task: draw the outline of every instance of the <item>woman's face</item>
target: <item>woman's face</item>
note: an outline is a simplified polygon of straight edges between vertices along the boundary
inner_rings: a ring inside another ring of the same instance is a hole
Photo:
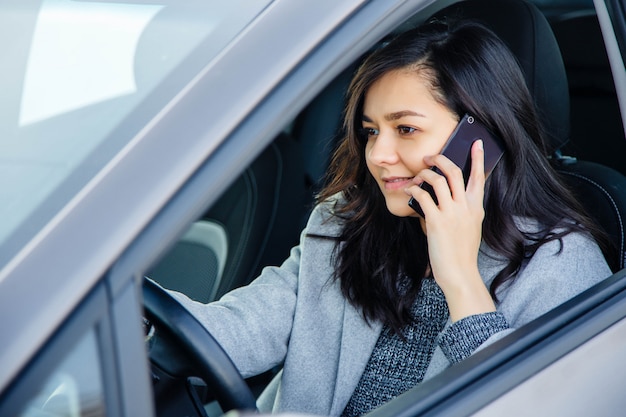
[[[417,216],[416,212],[407,205],[409,197],[403,190],[410,185],[414,176],[424,169],[430,168],[423,161],[424,156],[439,154],[458,123],[457,116],[433,97],[429,83],[419,74],[401,70],[395,70],[384,75],[371,86],[365,95],[363,121],[363,127],[368,135],[365,153],[367,166],[372,176],[376,180],[385,199],[388,210],[393,214],[400,217]]]

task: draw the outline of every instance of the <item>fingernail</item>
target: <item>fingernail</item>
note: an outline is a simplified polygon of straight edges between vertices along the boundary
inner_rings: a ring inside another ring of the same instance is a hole
[[[477,140],[479,148],[479,149],[484,150],[483,145],[483,141],[484,140],[481,139]]]

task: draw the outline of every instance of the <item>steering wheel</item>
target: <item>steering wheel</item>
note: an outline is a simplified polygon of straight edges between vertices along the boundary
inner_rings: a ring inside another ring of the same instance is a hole
[[[228,355],[208,331],[179,303],[161,287],[152,281],[144,278],[143,283],[143,300],[146,317],[154,327],[154,333],[149,340],[149,354],[152,365],[157,410],[165,408],[172,409],[167,412],[176,410],[180,412],[182,406],[193,410],[196,415],[205,415],[203,410],[198,410],[198,397],[190,383],[196,378],[200,378],[214,395],[224,412],[234,409],[241,410],[256,411],[256,401],[250,389]],[[197,404],[190,406],[190,399]]]

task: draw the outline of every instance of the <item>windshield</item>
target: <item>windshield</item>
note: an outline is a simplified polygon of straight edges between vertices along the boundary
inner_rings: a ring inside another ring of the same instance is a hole
[[[0,265],[4,264],[56,214],[211,60],[272,0],[186,1],[139,0],[131,1],[44,0],[16,2],[1,6],[0,27],[2,50],[7,51],[0,68],[0,111],[0,219]]]

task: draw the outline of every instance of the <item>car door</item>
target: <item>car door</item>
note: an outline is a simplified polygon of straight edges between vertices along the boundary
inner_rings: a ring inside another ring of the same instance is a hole
[[[114,294],[111,290],[109,279],[105,279],[93,289],[73,310],[71,314],[59,327],[12,383],[0,396],[0,415],[13,416],[108,416],[137,415],[148,416],[154,414],[148,367],[144,359],[144,342],[140,320],[141,314],[136,301],[138,297],[136,285],[130,279]]]

